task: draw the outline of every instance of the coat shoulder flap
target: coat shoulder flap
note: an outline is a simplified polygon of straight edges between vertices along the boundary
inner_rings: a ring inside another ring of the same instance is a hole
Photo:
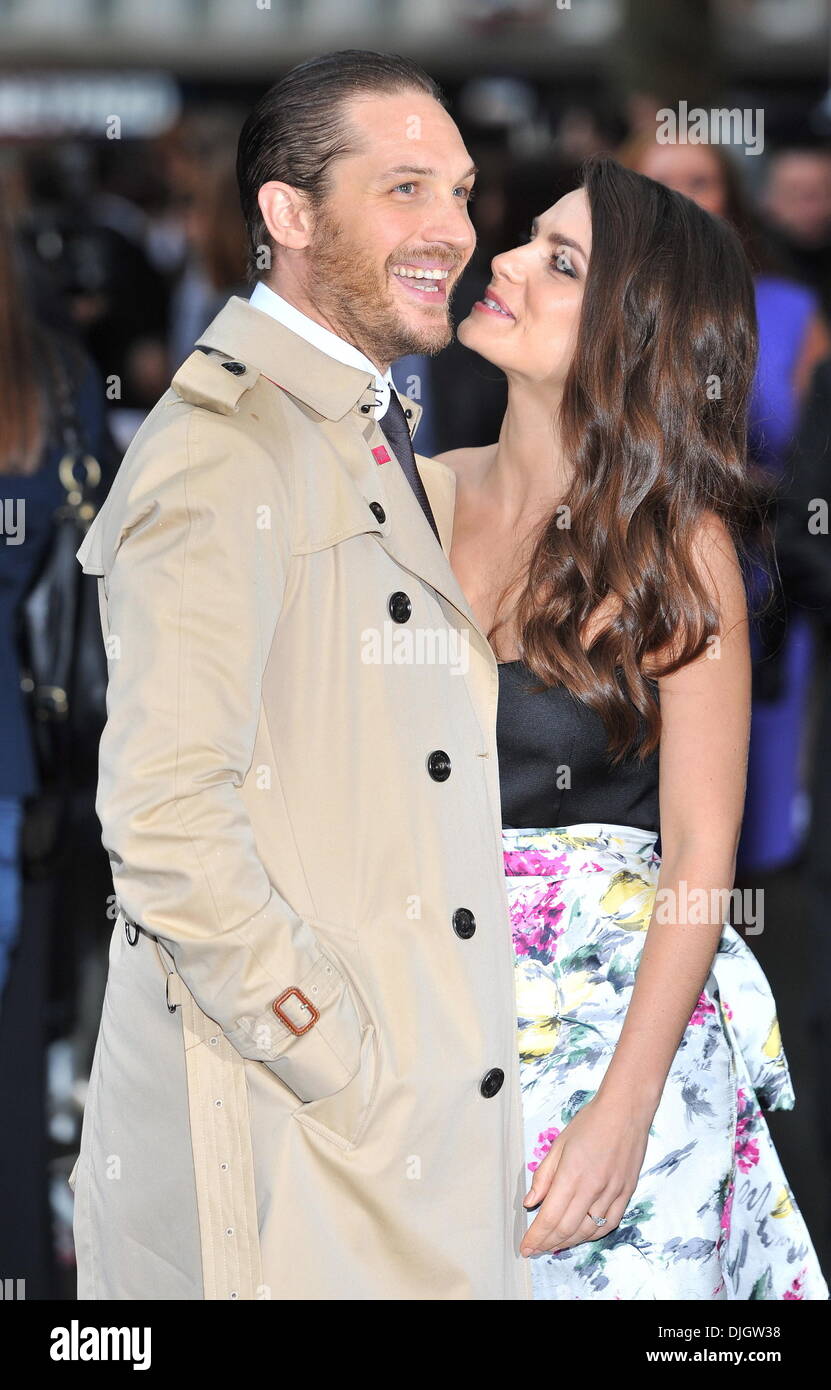
[[[172,388],[182,400],[224,415],[230,415],[238,412],[240,399],[255,385],[260,375],[257,368],[221,353],[196,349],[180,366],[171,382]]]

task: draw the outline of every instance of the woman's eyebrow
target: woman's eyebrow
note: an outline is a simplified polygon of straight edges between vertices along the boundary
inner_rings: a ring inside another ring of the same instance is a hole
[[[582,247],[577,241],[558,231],[553,230],[546,234],[549,243],[556,243],[568,246],[576,250],[587,260],[586,254]],[[535,218],[532,223],[531,228],[531,234],[534,238],[538,233],[538,225],[539,219]]]

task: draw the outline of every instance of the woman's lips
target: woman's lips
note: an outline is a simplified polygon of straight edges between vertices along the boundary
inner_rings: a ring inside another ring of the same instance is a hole
[[[481,312],[487,313],[500,318],[506,318],[510,321],[514,321],[514,316],[501,298],[491,290],[488,289],[482,299],[475,302],[473,307]],[[485,301],[492,301],[491,305]],[[492,304],[499,306],[495,308]]]

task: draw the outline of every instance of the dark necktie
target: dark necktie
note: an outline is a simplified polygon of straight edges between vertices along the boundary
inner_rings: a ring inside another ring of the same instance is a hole
[[[394,391],[390,389],[390,397],[388,409],[378,423],[393,451],[440,545],[441,544],[438,530],[429,501],[418,471],[406,418],[401,404]]]

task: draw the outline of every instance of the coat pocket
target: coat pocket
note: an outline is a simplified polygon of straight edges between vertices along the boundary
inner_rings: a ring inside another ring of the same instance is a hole
[[[379,1041],[375,1026],[370,1022],[365,1025],[362,1036],[360,1064],[357,1072],[342,1089],[322,1098],[303,1103],[292,1111],[292,1117],[305,1127],[313,1131],[345,1151],[353,1149],[360,1143],[370,1119],[378,1087],[380,1072]]]

